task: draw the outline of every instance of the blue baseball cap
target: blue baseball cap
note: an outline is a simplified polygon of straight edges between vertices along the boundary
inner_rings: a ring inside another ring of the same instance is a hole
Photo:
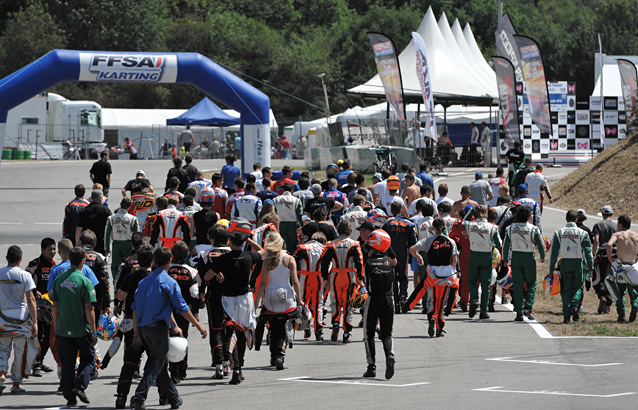
[[[263,203],[264,206],[268,205],[270,206],[274,206],[274,201],[273,203],[272,199],[266,199]]]
[[[528,186],[525,184],[520,184],[517,189],[518,192],[520,193],[528,191]]]
[[[472,209],[474,209],[474,205],[468,204],[470,205],[466,205],[466,207],[464,209],[464,213],[466,214]]]
[[[479,171],[475,173],[475,178],[476,180],[484,178],[483,177],[483,176],[482,172]]]

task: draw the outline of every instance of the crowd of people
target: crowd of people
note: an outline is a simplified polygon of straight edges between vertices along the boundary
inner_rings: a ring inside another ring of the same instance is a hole
[[[175,386],[187,377],[188,355],[179,355],[178,337],[188,338],[190,326],[210,341],[211,377],[236,385],[244,381],[243,367],[246,349],[260,350],[265,338],[269,348],[271,366],[283,371],[287,349],[293,345],[296,333],[323,343],[325,326],[332,342],[352,343],[354,327],[363,327],[367,368],[363,377],[376,377],[375,335],[383,342],[386,379],[393,378],[395,361],[392,337],[394,316],[419,307],[427,317],[429,337],[445,337],[445,318],[455,312],[487,320],[495,309],[497,287],[502,287],[502,304],[512,298],[516,321],[532,320],[537,281],[536,251],[541,262],[549,258],[548,284],[558,272],[565,324],[579,319],[584,287],[594,286],[599,302],[598,314],[606,314],[615,300],[619,322],[625,322],[624,292],[631,300],[630,322],[635,321],[638,308],[638,286],[605,279],[624,266],[634,265],[638,255],[638,235],[629,230],[632,221],[624,214],[612,223],[613,210],[607,205],[602,209],[603,219],[590,230],[585,226],[586,212],[571,210],[566,213],[566,225],[549,238],[543,235],[541,220],[545,196],[552,198],[542,167],[508,153],[508,162],[516,168],[505,180],[502,167],[486,179],[477,171],[471,184],[462,187],[459,200],[451,199],[445,182],[436,187],[425,163],[417,170],[404,163],[394,176],[388,169],[373,176],[369,187],[365,176],[353,170],[347,160],[328,165],[324,180],[285,166],[278,172],[255,163],[252,172],[243,176],[232,153],[226,157],[226,165],[209,180],[192,163],[192,157],[176,158],[159,193],[141,169],[123,188],[115,213],[108,206],[111,172],[107,152],[89,171],[94,185],[87,200],[84,185],[75,186],[75,198],[66,205],[62,239],[43,238],[40,255],[21,269],[22,251],[18,246],[9,247],[6,268],[0,269],[0,394],[10,373],[11,393],[20,394],[23,376],[39,377],[54,371],[43,362],[50,350],[58,366],[59,390],[70,406],[90,402],[85,390],[123,346],[123,359],[116,391],[115,408],[126,408],[133,379],[141,378],[128,405],[142,410],[151,386],[157,382],[161,402],[177,409],[183,403]],[[97,337],[113,342],[101,355],[96,346]],[[413,291],[409,293],[409,272],[413,271]],[[15,360],[8,374],[10,349]],[[208,327],[199,323],[206,312]],[[140,375],[143,354],[147,361]]]

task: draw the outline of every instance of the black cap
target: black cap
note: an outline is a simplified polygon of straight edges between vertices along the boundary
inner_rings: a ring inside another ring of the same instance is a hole
[[[364,229],[367,229],[372,231],[376,229],[374,225],[370,222],[368,221],[364,221],[360,226],[356,228],[359,232],[360,231]]]

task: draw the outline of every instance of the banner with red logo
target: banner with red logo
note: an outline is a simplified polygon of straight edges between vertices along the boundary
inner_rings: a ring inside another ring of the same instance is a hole
[[[503,120],[503,126],[506,136],[506,143],[511,149],[516,141],[520,141],[518,114],[518,106],[515,85],[516,85],[514,68],[512,64],[507,58],[503,57],[493,56],[494,68],[496,73],[499,96],[499,102],[501,113]]]
[[[395,46],[392,40],[384,34],[379,33],[369,32],[368,36],[371,43],[378,72],[385,91],[386,98],[388,102],[393,109],[399,121],[403,121],[406,119],[401,74]]]
[[[637,80],[637,70],[635,65],[631,61],[624,59],[617,59],[617,62],[620,74],[622,86],[622,90],[626,111],[632,111],[636,106]]]
[[[550,115],[550,105],[548,95],[548,90],[544,70],[544,66],[540,48],[534,40],[525,36],[515,35],[516,42],[520,52],[524,80],[527,86],[527,94],[532,120],[538,127],[541,133],[546,133],[551,135],[552,131]]]
[[[425,53],[425,47],[424,42],[420,34],[413,32],[412,35],[416,50],[416,69],[417,75],[423,96],[423,98],[427,113],[426,132],[434,141],[438,141],[436,123],[434,113],[434,103],[428,68]]]

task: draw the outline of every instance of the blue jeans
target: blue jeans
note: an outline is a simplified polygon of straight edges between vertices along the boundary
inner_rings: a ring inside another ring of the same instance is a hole
[[[60,384],[62,388],[63,396],[68,400],[73,400],[75,397],[70,390],[77,388],[84,391],[88,385],[95,367],[95,351],[90,340],[90,335],[82,337],[68,337],[56,336],[59,354],[61,362],[61,379]],[[76,359],[79,353],[80,362],[76,374],[75,369]]]
[[[146,347],[146,351],[148,355],[144,370],[144,374],[131,400],[131,405],[135,402],[141,403],[145,402],[150,388],[157,382],[163,394],[171,404],[175,403],[179,395],[168,374],[168,365],[167,356],[169,344],[169,333],[167,325],[163,322],[158,322],[154,327],[144,326],[140,328],[141,336]]]

